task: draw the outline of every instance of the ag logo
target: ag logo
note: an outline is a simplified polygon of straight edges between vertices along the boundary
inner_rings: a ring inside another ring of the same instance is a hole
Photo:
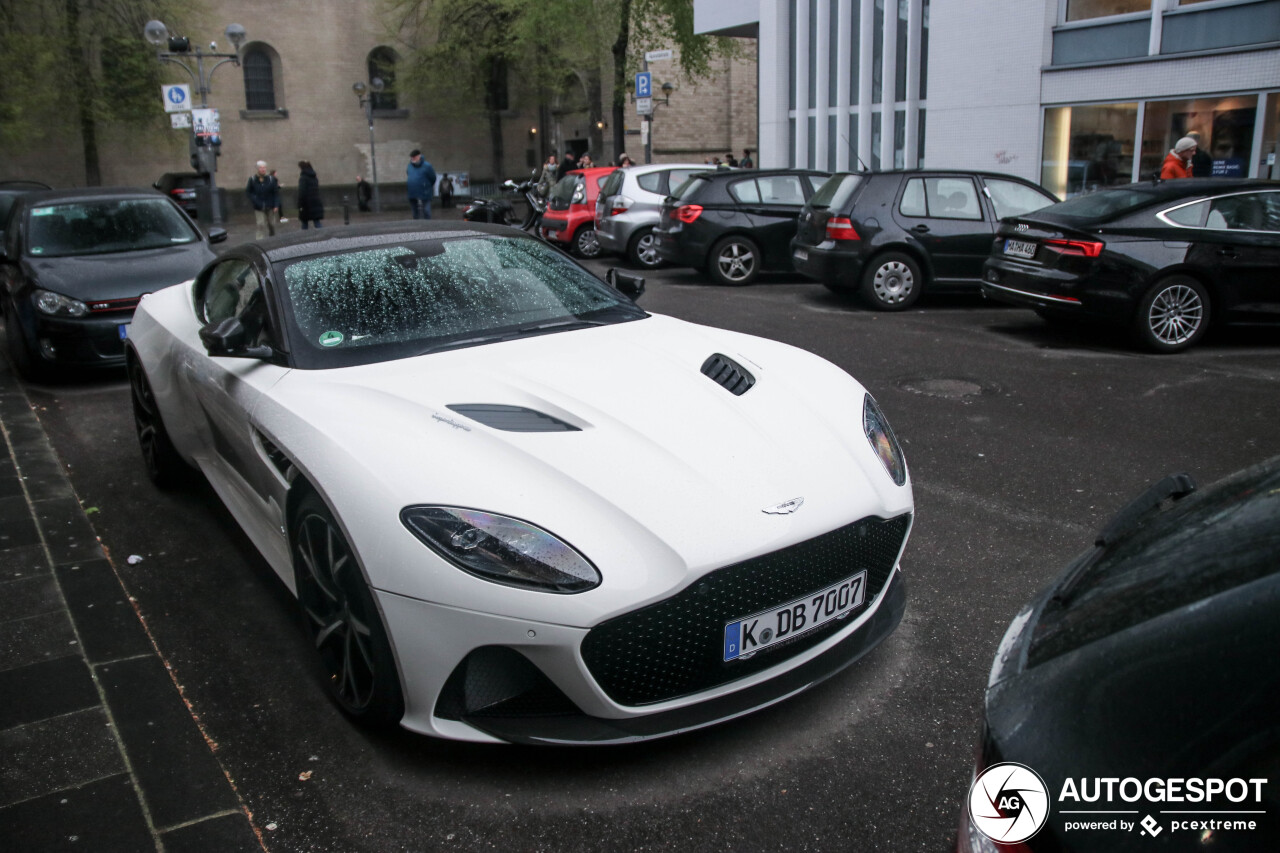
[[[1047,820],[1050,808],[1050,798],[1044,781],[1036,772],[1021,764],[1008,762],[993,765],[976,778],[969,795],[969,813],[973,825],[991,840],[1002,843],[1016,843],[1024,841],[1037,833]]]

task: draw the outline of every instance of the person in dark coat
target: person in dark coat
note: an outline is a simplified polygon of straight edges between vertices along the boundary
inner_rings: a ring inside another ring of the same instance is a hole
[[[256,239],[261,240],[268,236],[275,236],[280,204],[280,186],[273,172],[268,174],[266,161],[258,160],[256,174],[250,177],[246,189],[246,193],[254,209],[256,228]]]
[[[566,150],[559,174],[562,176],[573,170],[580,168],[576,156],[572,150]]]
[[[1201,145],[1201,136],[1197,131],[1188,132],[1187,137],[1195,141],[1197,146],[1195,152],[1192,156],[1190,165],[1192,177],[1211,177],[1213,172],[1213,158]]]
[[[361,176],[357,176],[356,181],[356,192],[359,212],[370,212],[370,202],[372,198],[372,185]]]
[[[324,210],[317,175],[309,161],[303,160],[298,163],[300,171],[298,186],[298,206],[302,229],[307,231],[309,222],[313,222],[316,228],[321,227],[321,221],[324,216]]]
[[[412,212],[412,219],[432,219],[431,206],[437,177],[432,164],[424,159],[419,148],[410,152],[410,160],[406,172],[406,189]]]

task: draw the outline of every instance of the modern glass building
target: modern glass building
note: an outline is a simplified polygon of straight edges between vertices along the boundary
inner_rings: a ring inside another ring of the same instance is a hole
[[[745,0],[694,0],[697,31],[759,38],[760,164],[882,169],[922,166],[988,169],[1032,178],[1063,197],[1104,185],[1141,180],[1159,169],[1165,154],[1182,135],[1198,133],[1215,175],[1279,177],[1276,161],[1280,103],[1280,0]]]

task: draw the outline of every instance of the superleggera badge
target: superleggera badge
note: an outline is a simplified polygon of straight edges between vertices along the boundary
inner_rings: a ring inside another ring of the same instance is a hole
[[[769,514],[789,514],[793,513],[800,508],[804,501],[804,497],[798,497],[777,505],[764,508],[762,511]]]

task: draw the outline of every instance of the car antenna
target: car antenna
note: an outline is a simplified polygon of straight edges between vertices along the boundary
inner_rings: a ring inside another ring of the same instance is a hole
[[[841,137],[849,148],[850,152],[854,154],[854,156],[862,170],[862,171],[866,172],[870,171],[863,162],[858,154],[856,149],[846,136],[842,132]]]

